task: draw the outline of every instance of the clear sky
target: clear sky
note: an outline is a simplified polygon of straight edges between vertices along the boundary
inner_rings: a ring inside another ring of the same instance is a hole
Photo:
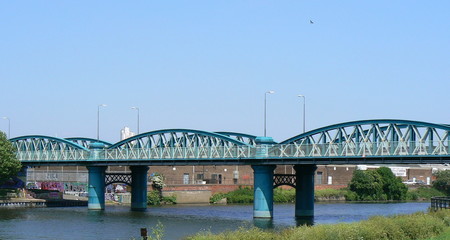
[[[218,1],[0,1],[0,117],[10,117],[12,137],[35,134],[63,137],[96,137],[98,104],[108,104],[100,109],[100,138],[112,142],[118,141],[121,127],[128,126],[136,132],[137,113],[131,106],[140,107],[140,132],[171,128],[187,128],[210,131],[233,131],[263,136],[264,108],[264,93],[273,89],[276,93],[267,96],[267,134],[279,142],[302,132],[302,99],[296,96],[302,94],[306,96],[306,129],[310,130],[336,123],[356,120],[390,118],[443,123],[450,123],[449,95],[450,85],[450,1],[381,0],[375,1],[266,1],[234,0]],[[7,132],[8,121],[0,118],[0,130]]]

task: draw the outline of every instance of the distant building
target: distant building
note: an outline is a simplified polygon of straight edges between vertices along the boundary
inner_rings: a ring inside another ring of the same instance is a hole
[[[121,130],[120,135],[120,139],[122,140],[132,137],[136,135],[135,133],[131,131],[129,127],[125,127]]]

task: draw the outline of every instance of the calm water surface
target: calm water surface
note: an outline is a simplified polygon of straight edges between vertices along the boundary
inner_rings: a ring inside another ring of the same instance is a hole
[[[241,226],[263,226],[277,228],[293,226],[297,224],[294,215],[294,204],[276,204],[274,208],[274,219],[270,221],[254,221],[252,217],[252,205],[180,205],[156,207],[151,207],[145,212],[131,212],[127,206],[107,206],[106,211],[88,211],[86,207],[56,208],[22,208],[10,209],[0,208],[0,239],[112,239],[139,239],[140,229],[146,226],[149,230],[159,222],[163,223],[165,230],[165,239],[181,239],[186,236],[202,231],[220,232],[227,230],[233,230]],[[431,203],[316,203],[314,224],[327,224],[331,223],[359,221],[375,215],[383,215],[406,214],[422,211],[426,211]]]

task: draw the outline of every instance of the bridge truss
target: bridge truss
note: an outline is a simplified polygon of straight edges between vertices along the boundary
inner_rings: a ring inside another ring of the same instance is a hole
[[[373,163],[422,163],[426,162],[441,163],[450,161],[450,126],[423,122],[400,120],[385,120],[381,119],[350,122],[332,125],[307,132],[286,140],[280,143],[257,145],[254,136],[245,134],[225,132],[210,132],[186,129],[171,129],[149,132],[132,137],[111,145],[103,142],[105,148],[98,150],[87,149],[90,143],[99,141],[83,138],[72,138],[64,139],[45,136],[26,136],[10,139],[17,150],[17,155],[22,162],[39,164],[46,163],[82,163],[89,164],[93,161],[99,164],[109,163],[125,163],[146,165],[221,164],[333,164],[344,163],[348,164]]]

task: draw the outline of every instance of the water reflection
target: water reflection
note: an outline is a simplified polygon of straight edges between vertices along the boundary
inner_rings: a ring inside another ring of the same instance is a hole
[[[296,226],[304,226],[302,225],[310,226],[314,225],[314,217],[295,217]]]
[[[254,218],[253,221],[253,225],[256,227],[263,229],[272,229],[274,228],[274,224],[272,219],[270,218]]]
[[[130,206],[109,206],[103,211],[95,211],[89,210],[85,207],[54,208],[16,209],[0,209],[0,239],[84,239],[88,240],[109,239],[128,240],[132,238],[139,239],[140,235],[139,229],[145,227],[149,230],[161,222],[164,227],[166,239],[182,239],[189,235],[195,234],[201,231],[210,231],[214,233],[254,226],[265,229],[280,229],[294,226],[330,223],[360,221],[374,215],[382,215],[405,214],[427,210],[429,203],[401,203],[379,204],[357,204],[345,203],[335,204],[315,204],[315,218],[294,218],[295,206],[291,204],[275,204],[273,219],[253,219],[253,210],[252,205],[181,205],[154,207],[149,208],[146,212],[140,212],[130,211]]]

